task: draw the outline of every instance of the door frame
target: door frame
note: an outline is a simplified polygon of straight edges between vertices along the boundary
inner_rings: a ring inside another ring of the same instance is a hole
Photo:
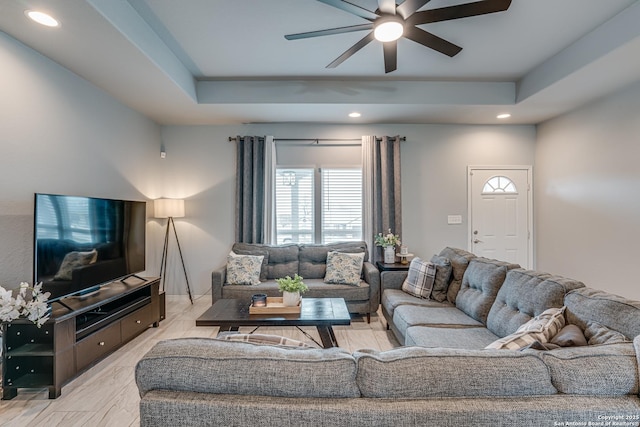
[[[533,257],[534,241],[535,235],[533,225],[534,224],[533,217],[533,190],[532,165],[468,165],[467,168],[467,232],[467,250],[471,252],[473,235],[472,226],[472,184],[471,182],[473,170],[526,170],[528,183],[527,199],[528,207],[527,211],[528,243],[528,263],[530,269],[535,269],[534,256]]]

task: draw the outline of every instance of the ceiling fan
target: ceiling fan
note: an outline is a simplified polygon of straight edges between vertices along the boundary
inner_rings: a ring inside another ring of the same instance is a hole
[[[420,25],[504,11],[508,9],[512,0],[485,0],[422,11],[417,11],[431,0],[405,0],[398,4],[393,0],[378,0],[378,9],[374,12],[347,1],[339,0],[316,0],[360,17],[370,22],[358,25],[286,35],[286,40],[294,40],[322,36],[369,30],[368,34],[348,49],[325,68],[335,68],[375,39],[382,42],[386,74],[397,69],[397,40],[403,37],[453,58],[463,48],[418,27]]]

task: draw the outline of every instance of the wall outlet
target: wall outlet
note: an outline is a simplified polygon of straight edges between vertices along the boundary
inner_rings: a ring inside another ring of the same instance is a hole
[[[462,216],[460,215],[448,215],[447,220],[448,220],[448,224],[461,224],[462,222]]]

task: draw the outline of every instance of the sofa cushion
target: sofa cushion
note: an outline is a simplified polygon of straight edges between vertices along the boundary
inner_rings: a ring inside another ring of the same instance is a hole
[[[325,277],[326,273],[326,265],[328,252],[332,251],[336,251],[344,253],[364,253],[364,261],[368,261],[368,253],[366,243],[361,240],[356,242],[343,242],[327,244],[301,244],[299,247],[299,274],[306,279],[320,279]]]
[[[581,347],[568,347],[540,353],[542,359],[549,368],[553,383],[560,393],[605,396],[632,394],[638,394],[638,364],[632,343]]]
[[[584,333],[589,345],[608,344],[612,344],[630,342],[631,340],[626,337],[621,333],[606,327],[596,322],[588,321]]]
[[[587,321],[594,321],[613,330],[620,332],[630,339],[640,335],[640,301],[635,301],[599,290],[585,287],[571,291],[565,297],[567,323],[575,324],[585,331]]]
[[[418,326],[413,326],[405,329],[405,335],[404,344],[408,346],[435,347],[465,349],[481,349],[498,338],[486,328],[478,327],[471,328],[469,327],[440,327]]]
[[[432,263],[424,261],[420,257],[415,257],[410,264],[407,276],[402,286],[402,291],[419,298],[429,299],[431,294],[436,273],[436,266]]]
[[[565,294],[574,289],[584,287],[583,283],[575,280],[536,271],[521,269],[513,269],[507,272],[505,281],[500,289],[487,317],[487,326],[492,332],[501,337],[514,333],[520,326],[549,308],[563,306]]]
[[[440,397],[521,396],[555,394],[557,390],[553,387],[547,367],[539,358],[533,355],[511,352],[500,352],[476,350],[434,349],[415,347],[406,347],[381,352],[370,350],[361,350],[354,353],[358,367],[356,380],[363,397],[394,399],[414,399]]]
[[[550,308],[519,327],[514,333],[499,339],[484,348],[489,349],[502,349],[517,350],[529,346],[535,342],[542,343],[546,343],[562,329],[565,325],[564,308]]]
[[[445,247],[438,255],[449,259],[452,267],[452,272],[449,285],[447,291],[447,300],[452,303],[456,303],[456,297],[461,285],[463,276],[470,260],[476,257],[473,253],[457,248]]]
[[[229,284],[236,285],[256,285],[260,283],[260,274],[263,256],[245,255],[238,255],[232,252],[228,255],[227,262],[227,273],[226,277]]]
[[[489,312],[504,281],[508,270],[517,267],[517,265],[495,260],[477,257],[471,260],[464,274],[461,286],[456,298],[456,306],[468,315],[481,322],[486,325]]]
[[[264,251],[268,251],[268,263],[266,266],[266,279],[273,279],[286,277],[287,275],[292,277],[298,273],[299,264],[298,259],[299,246],[296,244],[292,244],[276,246],[260,244],[240,243],[235,243],[232,248],[233,251],[239,250],[246,254],[257,255]]]
[[[335,251],[331,251],[327,253],[326,266],[326,273],[324,279],[325,283],[353,285],[356,286],[359,284],[361,275],[364,258],[364,253],[343,253]]]
[[[428,300],[417,298],[397,289],[386,289],[383,294],[381,303],[387,313],[391,316],[393,316],[394,310],[401,305],[415,305],[423,307],[452,307],[452,304],[447,301],[440,302],[433,300]]]
[[[358,286],[339,284],[327,284],[321,279],[305,279],[304,283],[310,288],[303,294],[303,298],[322,298],[326,297],[333,298],[343,298],[347,301],[368,301],[370,290],[370,285],[364,281],[360,281]],[[278,289],[277,283],[273,280],[270,280],[251,287],[240,285],[224,285],[222,298],[237,299],[241,299],[250,302],[252,294],[263,293],[270,297],[281,297],[282,293]]]
[[[454,307],[431,307],[427,309],[423,307],[412,305],[403,305],[396,308],[393,315],[393,322],[397,329],[404,332],[408,327],[418,325],[433,326],[456,327],[483,327],[482,323],[468,316]]]
[[[431,294],[431,298],[437,301],[442,302],[447,299],[447,292],[452,272],[452,268],[451,261],[445,257],[434,254],[430,261],[432,263],[436,266],[436,274]]]
[[[356,365],[354,357],[345,350],[338,348],[323,349],[293,348],[259,345],[242,342],[232,342],[203,338],[184,338],[159,342],[137,363],[135,374],[141,396],[150,390],[157,389],[222,394],[316,398],[359,397],[360,393],[356,383]]]

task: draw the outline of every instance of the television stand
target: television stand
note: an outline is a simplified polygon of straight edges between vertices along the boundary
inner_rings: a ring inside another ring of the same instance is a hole
[[[127,284],[120,281],[115,281],[101,287],[100,292],[80,298],[66,298],[65,302],[55,301],[61,305],[52,309],[51,318],[40,328],[25,318],[1,325],[3,338],[2,367],[2,400],[12,399],[20,388],[49,388],[49,398],[57,398],[61,393],[62,386],[151,326],[157,327],[160,321],[159,278],[141,278],[141,283]]]

